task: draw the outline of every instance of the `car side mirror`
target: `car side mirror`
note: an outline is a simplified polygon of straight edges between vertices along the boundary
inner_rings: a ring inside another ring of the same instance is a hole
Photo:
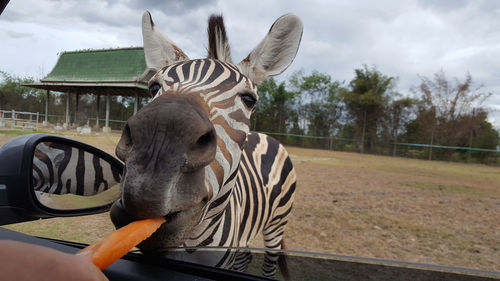
[[[0,147],[0,225],[53,217],[89,215],[108,211],[113,203],[120,197],[120,190],[119,185],[124,165],[117,159],[103,151],[92,146],[73,140],[58,136],[43,134],[33,134],[16,137]]]

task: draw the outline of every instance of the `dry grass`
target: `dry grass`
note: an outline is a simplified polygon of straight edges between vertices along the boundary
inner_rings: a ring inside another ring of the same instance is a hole
[[[500,170],[494,167],[387,157],[295,148],[289,148],[298,174],[296,201],[286,236],[289,248],[320,252],[428,263],[492,270],[500,270]]]
[[[298,175],[297,192],[291,219],[286,234],[287,245],[290,249],[437,264],[500,271],[500,169],[496,167],[387,157],[328,151],[295,148],[289,147],[289,151]],[[112,230],[107,214],[75,218],[61,218],[11,225],[9,228],[36,235],[92,243]],[[74,134],[68,136],[93,145],[113,154],[119,135],[81,136]],[[15,136],[0,134],[0,144]]]

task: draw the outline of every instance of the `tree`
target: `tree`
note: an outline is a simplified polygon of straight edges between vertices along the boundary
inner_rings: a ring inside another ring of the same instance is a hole
[[[335,134],[339,126],[339,122],[342,112],[342,106],[338,94],[340,87],[340,83],[336,81],[332,81],[332,78],[328,75],[314,71],[309,75],[305,75],[301,72],[294,73],[290,79],[290,83],[298,94],[299,104],[298,108],[300,118],[306,121],[307,125],[307,131],[309,135],[330,137]]]
[[[392,90],[394,86],[394,78],[386,76],[381,73],[373,66],[370,70],[365,64],[363,69],[355,69],[355,77],[350,82],[348,86],[340,91],[340,96],[345,104],[348,115],[352,118],[355,125],[356,133],[360,139],[361,145],[361,153],[366,150],[370,151],[377,137],[377,132],[383,117],[384,111],[391,97],[394,93]]]
[[[14,76],[0,70],[0,109],[7,110],[13,109],[18,110],[34,112],[45,112],[45,92],[41,90],[20,86],[24,84],[34,83],[34,79],[30,77],[22,78]]]
[[[386,110],[386,115],[385,130],[387,135],[386,140],[390,140],[393,144],[393,156],[397,155],[396,154],[396,144],[398,141],[398,137],[402,134],[401,129],[406,127],[411,117],[411,111],[415,104],[416,104],[416,100],[408,97],[403,97],[402,98],[400,94],[396,94],[397,99],[391,101]]]
[[[477,128],[487,115],[486,111],[482,107],[483,102],[492,94],[480,92],[481,86],[474,88],[471,74],[467,74],[462,82],[455,78],[453,83],[447,80],[445,73],[442,70],[435,74],[432,80],[426,77],[420,76],[421,81],[420,85],[411,91],[420,96],[420,101],[417,119],[419,129],[416,133],[424,133],[429,138],[428,143],[457,146],[468,146],[470,136],[470,132]]]
[[[483,93],[479,91],[482,86],[472,89],[473,85],[472,77],[468,72],[463,82],[455,78],[453,83],[449,82],[446,77],[445,72],[442,70],[435,74],[434,75],[434,79],[432,80],[424,76],[417,76],[422,80],[418,88],[413,88],[412,91],[417,94],[420,94],[423,104],[428,108],[434,108],[436,113],[436,117],[446,121],[455,120],[461,116],[471,114],[474,107],[479,107],[487,98],[491,96],[491,93]]]
[[[499,131],[495,130],[492,124],[484,118],[479,125],[478,129],[474,133],[475,137],[472,143],[471,143],[473,147],[483,148],[490,149],[496,149],[500,144],[500,135]]]
[[[273,77],[264,81],[258,88],[259,99],[256,110],[252,116],[252,130],[259,131],[281,133],[287,133],[290,126],[290,121],[294,119],[295,115],[293,108],[295,93],[287,90],[286,91],[285,82],[282,82],[278,85]]]

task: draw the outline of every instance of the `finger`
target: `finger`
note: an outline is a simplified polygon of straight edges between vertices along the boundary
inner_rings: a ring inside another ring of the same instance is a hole
[[[91,260],[91,256],[88,254],[81,254],[77,255],[71,255],[76,264],[79,264],[79,270],[81,270],[82,274],[83,275],[79,275],[85,278],[80,280],[85,281],[90,280],[101,281],[108,281],[107,277],[104,274],[98,267],[93,264]]]

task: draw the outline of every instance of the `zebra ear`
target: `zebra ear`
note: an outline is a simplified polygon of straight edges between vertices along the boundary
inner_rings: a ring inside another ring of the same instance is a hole
[[[295,57],[301,40],[303,29],[303,25],[299,17],[292,14],[288,14],[279,18],[271,27],[267,35],[247,57],[238,64],[240,71],[252,80],[257,85],[264,81],[267,77],[277,75],[281,73],[291,64]]]
[[[156,71],[160,70],[165,66],[176,62],[189,60],[188,56],[174,43],[165,35],[161,31],[157,29],[151,17],[150,13],[147,11],[143,13],[142,22],[142,30],[145,56],[147,67]]]

